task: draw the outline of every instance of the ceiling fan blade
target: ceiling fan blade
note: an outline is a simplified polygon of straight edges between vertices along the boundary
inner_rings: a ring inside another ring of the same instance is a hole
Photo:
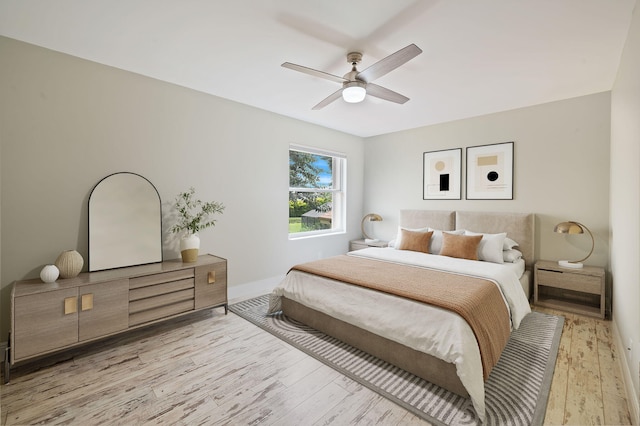
[[[367,83],[366,90],[367,94],[378,98],[400,104],[403,104],[409,100],[409,98],[405,96],[391,90],[378,85],[371,83]]]
[[[422,50],[414,44],[412,44],[392,54],[370,66],[366,69],[359,73],[356,77],[368,83],[376,79],[385,75],[390,72],[422,53]]]
[[[343,89],[341,88],[327,97],[312,108],[312,110],[318,110],[323,108],[329,104],[340,98],[341,98]]]
[[[317,77],[323,78],[332,81],[340,83],[348,81],[342,77],[337,76],[321,71],[310,68],[303,66],[287,62],[285,62],[280,66],[287,68],[307,74]]]

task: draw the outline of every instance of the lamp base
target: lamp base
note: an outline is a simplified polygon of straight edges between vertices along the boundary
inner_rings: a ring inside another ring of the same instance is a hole
[[[365,243],[372,243],[377,242],[380,240],[376,238],[377,239],[365,238]]]
[[[558,261],[559,266],[566,268],[576,269],[580,269],[583,268],[583,264],[579,262],[574,262],[563,260],[559,260],[561,261]]]

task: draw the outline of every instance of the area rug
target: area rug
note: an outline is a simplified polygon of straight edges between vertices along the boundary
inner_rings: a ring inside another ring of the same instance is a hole
[[[438,425],[469,425],[480,424],[470,400],[443,389],[327,335],[278,313],[274,315],[267,315],[268,295],[258,297],[232,305],[228,308],[234,313],[258,326],[363,385],[407,409],[425,420]],[[486,418],[484,424],[491,425],[541,425],[544,419],[564,318],[533,311],[524,318],[519,329],[513,332],[505,349],[485,385]]]

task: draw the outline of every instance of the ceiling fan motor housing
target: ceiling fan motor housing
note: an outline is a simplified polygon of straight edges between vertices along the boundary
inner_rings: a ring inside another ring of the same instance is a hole
[[[347,62],[353,65],[355,65],[361,62],[362,58],[362,53],[358,52],[352,52],[347,55]]]

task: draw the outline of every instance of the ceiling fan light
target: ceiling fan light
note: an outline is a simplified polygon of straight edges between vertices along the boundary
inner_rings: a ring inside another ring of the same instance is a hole
[[[357,103],[363,101],[366,95],[366,90],[363,83],[357,82],[349,82],[345,84],[342,93],[343,100],[349,103]]]

